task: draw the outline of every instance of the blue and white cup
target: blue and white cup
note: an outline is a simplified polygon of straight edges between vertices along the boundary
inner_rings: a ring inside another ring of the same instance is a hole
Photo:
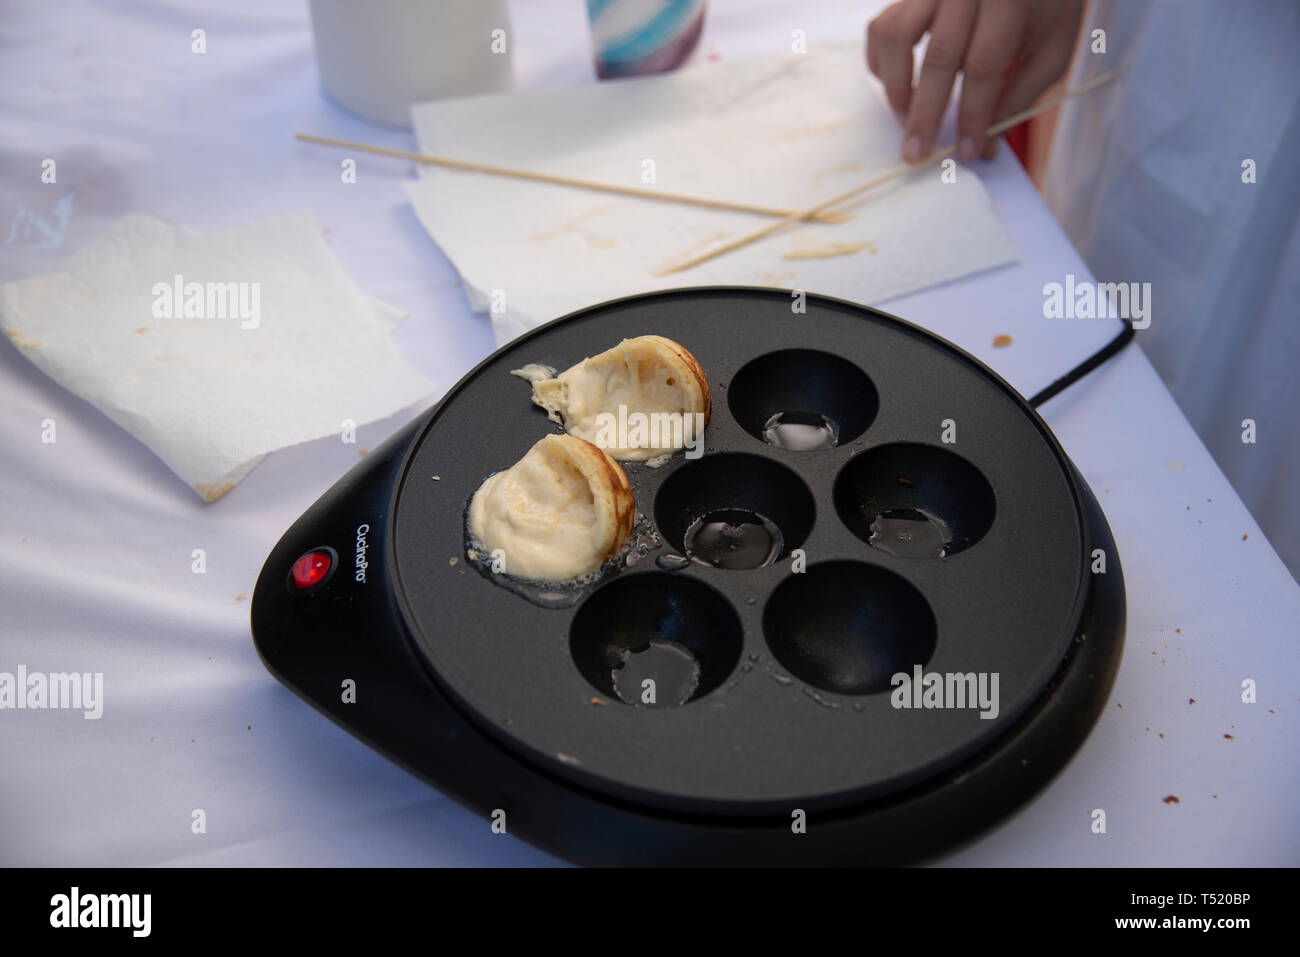
[[[601,79],[666,72],[674,69],[687,60],[698,44],[702,32],[707,0],[587,0],[597,74]]]

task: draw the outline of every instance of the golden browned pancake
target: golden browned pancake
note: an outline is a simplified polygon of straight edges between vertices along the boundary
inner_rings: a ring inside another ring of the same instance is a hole
[[[605,352],[587,358],[554,377],[546,377],[542,367],[530,366],[518,371],[533,383],[533,400],[569,433],[598,445],[618,460],[642,461],[670,454],[697,439],[711,410],[710,388],[703,369],[693,355],[678,343],[664,337],[650,335],[625,340]],[[636,431],[637,415],[644,416],[649,428],[640,433]],[[608,427],[619,420],[633,427],[619,430]]]
[[[623,548],[635,523],[635,499],[623,470],[608,454],[587,441],[570,435],[550,435],[537,442],[515,465],[486,479],[472,498],[469,511],[470,536],[490,555],[499,548],[506,573],[528,579],[559,582],[580,578],[596,570]]]

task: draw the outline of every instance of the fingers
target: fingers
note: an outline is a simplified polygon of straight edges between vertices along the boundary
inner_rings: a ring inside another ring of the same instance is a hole
[[[883,82],[892,109],[905,115],[903,157],[908,162],[919,162],[932,152],[958,70],[964,72],[963,87],[958,113],[958,153],[963,159],[992,158],[997,148],[996,138],[990,139],[986,131],[998,119],[1027,108],[1067,69],[1084,0],[1060,0],[1061,7],[1050,11],[1048,28],[1040,32],[1031,21],[1035,9],[1029,0],[899,0],[869,23],[866,46],[869,69]],[[913,49],[928,30],[930,39],[915,88],[911,84],[914,67]],[[1042,39],[1008,75],[1008,65],[1030,34]]]
[[[904,135],[903,159],[909,162],[921,160],[931,152],[958,70],[962,65],[979,5],[968,0],[950,0],[939,5],[930,28],[930,38],[916,88],[912,94]]]
[[[1029,108],[1039,96],[1062,76],[1070,64],[1082,11],[1082,0],[1067,0],[1062,4],[1063,10],[1052,31],[1013,72],[1006,80],[995,111],[995,121]]]
[[[980,10],[963,64],[963,83],[958,115],[958,156],[964,160],[971,160],[984,153],[987,147],[987,128],[992,125],[1002,92],[1007,65],[1011,62],[1024,31],[1029,12],[1027,5],[1019,0],[985,0],[980,5]]]
[[[869,23],[867,33],[867,58],[869,70],[884,83],[889,104],[899,115],[906,115],[911,101],[914,64],[913,49],[930,26],[938,0],[903,0],[886,9]]]
[[[1067,45],[1063,50],[1045,47],[1039,49],[1027,60],[1021,63],[1009,79],[997,103],[994,120],[999,120],[1026,109],[1034,103],[1042,93],[1060,78],[1069,64],[1070,50]]]

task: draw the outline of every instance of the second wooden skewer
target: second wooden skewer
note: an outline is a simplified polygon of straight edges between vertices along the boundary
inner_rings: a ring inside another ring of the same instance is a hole
[[[682,271],[757,241],[793,223],[806,220],[848,200],[954,153],[955,146],[950,146],[934,151],[923,159],[913,164],[906,164],[893,169],[878,177],[808,209],[795,212],[783,219],[704,253],[657,270],[653,275],[660,277]],[[989,127],[987,136],[996,136],[1030,118],[1048,110],[1068,99],[1085,93],[1108,82],[1117,76],[1117,71],[1110,71],[1052,99],[1015,114]]]
[[[746,203],[734,202],[653,189],[648,189],[596,182],[558,175],[449,158],[297,132],[294,137],[300,141],[387,156],[425,164],[597,191],[640,198],[776,217],[785,220],[807,220],[830,224],[846,222],[854,217],[845,212],[820,211],[803,215],[796,211]]]

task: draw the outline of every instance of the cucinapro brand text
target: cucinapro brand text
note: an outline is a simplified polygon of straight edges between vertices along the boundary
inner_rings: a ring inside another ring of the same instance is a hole
[[[356,531],[355,555],[354,570],[354,580],[359,583],[365,583],[368,564],[366,559],[367,543],[367,535],[370,530],[369,524],[361,524]]]

